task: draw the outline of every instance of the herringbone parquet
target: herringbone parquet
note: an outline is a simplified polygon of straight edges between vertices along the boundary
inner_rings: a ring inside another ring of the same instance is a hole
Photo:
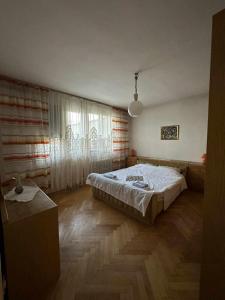
[[[59,280],[48,295],[48,300],[114,300],[118,299],[125,300],[190,300],[198,299],[200,263],[201,250],[200,243],[202,227],[201,204],[203,195],[189,191],[184,192],[167,211],[159,216],[154,226],[148,226],[140,223],[126,216],[98,200],[93,199],[90,188],[85,187],[75,192],[57,193],[53,197],[59,206],[61,261],[61,275]]]

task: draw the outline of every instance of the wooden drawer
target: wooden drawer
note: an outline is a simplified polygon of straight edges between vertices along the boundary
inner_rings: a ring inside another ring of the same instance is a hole
[[[6,217],[3,221],[3,228],[7,282],[9,300],[36,300],[45,299],[44,295],[51,285],[56,282],[59,276],[60,272],[59,241],[58,222],[58,207],[41,189],[35,196],[33,200],[29,202],[25,202],[5,201],[5,205],[7,213]],[[1,212],[3,216],[3,206],[1,206]]]

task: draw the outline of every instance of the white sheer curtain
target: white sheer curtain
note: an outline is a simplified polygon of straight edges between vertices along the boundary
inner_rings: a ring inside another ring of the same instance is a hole
[[[78,186],[84,184],[87,176],[91,172],[103,172],[110,171],[112,167],[112,108],[76,97],[50,91],[49,98],[50,154],[51,160],[51,189],[55,191],[67,188],[73,188]]]

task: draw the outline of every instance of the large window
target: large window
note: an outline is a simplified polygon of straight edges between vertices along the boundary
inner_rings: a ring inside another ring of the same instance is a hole
[[[52,184],[54,190],[61,189],[68,186],[71,187],[75,185],[84,183],[89,172],[106,172],[112,170],[112,161],[113,157],[112,144],[112,111],[111,107],[90,102],[79,98],[62,95],[51,95],[49,108],[51,109],[49,115],[50,121],[50,134],[51,146],[50,144],[51,160]]]
[[[112,158],[112,141],[111,118],[111,114],[88,113],[83,115],[79,112],[69,111],[68,114],[65,139],[67,143],[68,149],[72,152],[76,153],[76,159],[88,155],[89,159],[100,160],[108,159]]]

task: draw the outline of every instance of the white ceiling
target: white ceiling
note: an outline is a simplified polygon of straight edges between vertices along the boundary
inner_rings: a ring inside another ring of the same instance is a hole
[[[139,70],[143,70],[139,78],[139,97],[145,106],[189,97],[208,92],[210,56],[211,22],[212,15],[225,7],[225,1],[217,0],[94,0],[66,0],[62,1],[52,0],[0,0],[0,73],[6,75],[104,102],[105,103],[126,108],[131,100],[134,88],[133,73]]]

